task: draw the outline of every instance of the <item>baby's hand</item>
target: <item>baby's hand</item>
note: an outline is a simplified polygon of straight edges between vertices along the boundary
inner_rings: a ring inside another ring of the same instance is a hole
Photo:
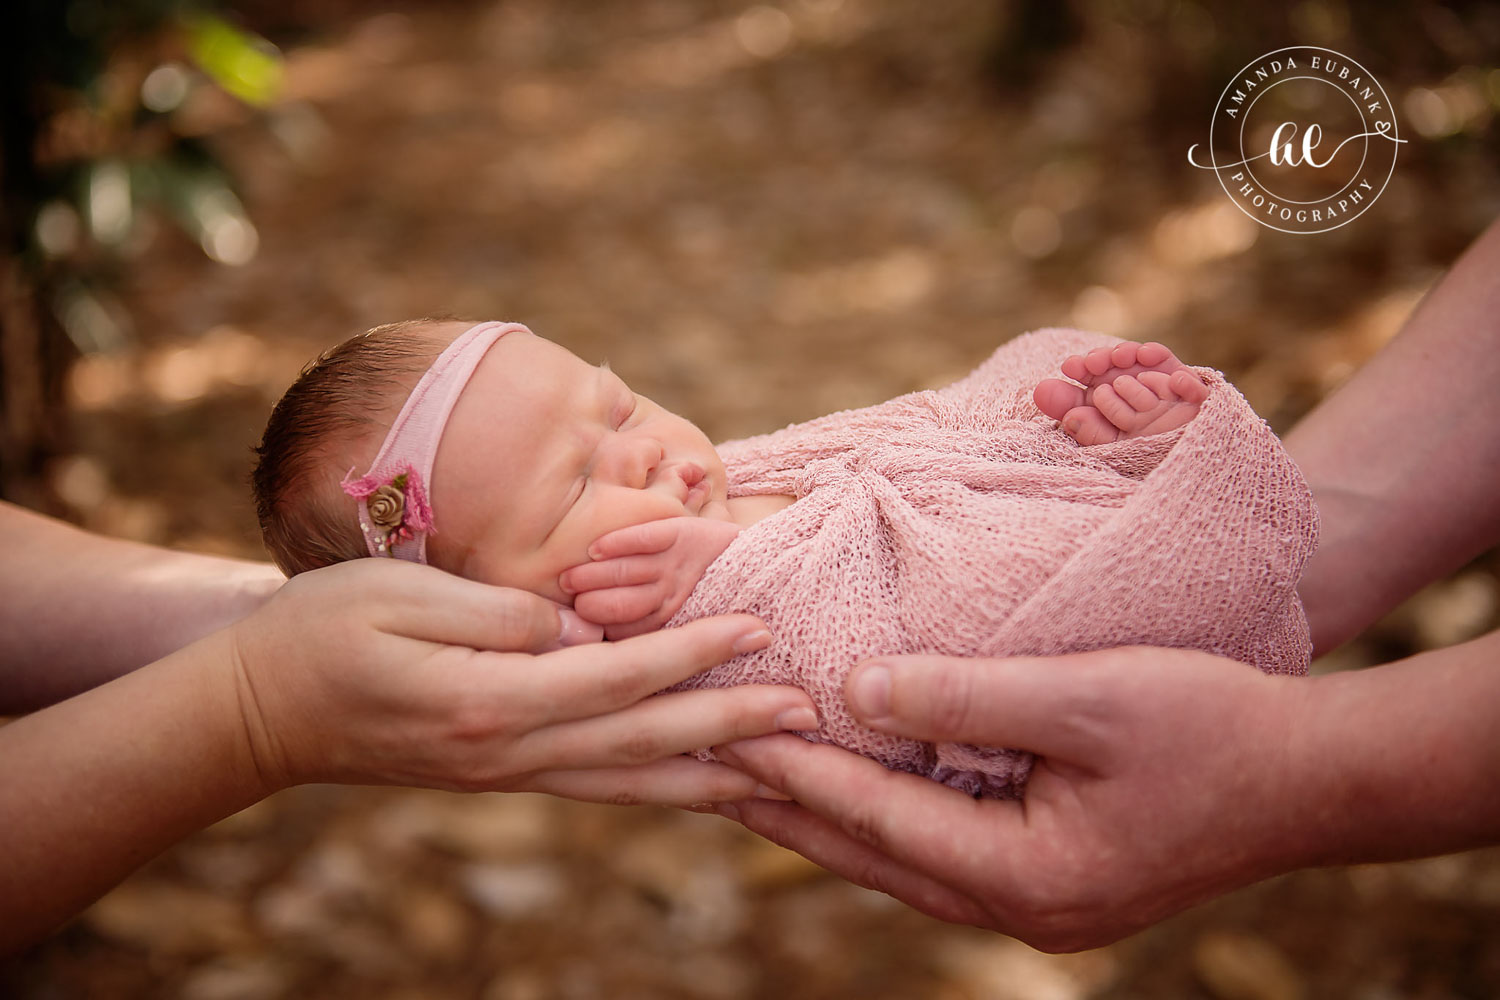
[[[559,576],[559,587],[574,597],[574,610],[584,618],[604,626],[606,638],[614,641],[658,629],[680,609],[710,563],[717,559],[741,529],[731,522],[697,517],[673,517],[624,528],[602,536],[591,545],[588,553],[594,561],[568,569]]]

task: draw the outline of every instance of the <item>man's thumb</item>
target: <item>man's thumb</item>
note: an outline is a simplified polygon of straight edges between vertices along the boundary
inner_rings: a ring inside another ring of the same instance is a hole
[[[1001,659],[976,659],[930,655],[882,657],[859,665],[849,676],[844,693],[856,718],[870,728],[895,735],[931,741],[969,743],[982,746],[1007,747],[1068,756],[1075,749],[1068,733],[1078,731],[1088,699],[1079,698],[1075,672],[1067,669],[1071,657],[1020,657]]]

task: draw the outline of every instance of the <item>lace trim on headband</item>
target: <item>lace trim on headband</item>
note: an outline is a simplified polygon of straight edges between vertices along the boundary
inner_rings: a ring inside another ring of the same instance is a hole
[[[345,493],[353,498],[365,500],[361,513],[367,512],[368,522],[363,515],[359,524],[367,539],[374,538],[379,554],[390,557],[395,545],[411,540],[419,535],[435,534],[431,504],[419,473],[409,465],[385,482],[371,474],[355,480],[353,467],[340,484]]]

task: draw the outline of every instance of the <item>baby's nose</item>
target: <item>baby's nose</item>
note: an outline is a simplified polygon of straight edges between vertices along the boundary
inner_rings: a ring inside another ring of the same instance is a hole
[[[612,481],[631,488],[644,488],[649,482],[653,473],[665,455],[660,443],[652,438],[639,435],[617,434],[606,450],[601,468],[596,470],[596,474],[602,474]]]

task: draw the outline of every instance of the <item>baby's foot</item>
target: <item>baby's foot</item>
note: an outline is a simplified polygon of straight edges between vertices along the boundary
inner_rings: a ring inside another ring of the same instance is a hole
[[[1044,413],[1060,421],[1063,430],[1079,444],[1090,445],[1164,432],[1184,425],[1193,418],[1208,395],[1208,388],[1162,344],[1126,342],[1114,346],[1097,348],[1084,355],[1070,356],[1061,366],[1062,373],[1082,385],[1058,379],[1044,379],[1036,388],[1033,399]]]

